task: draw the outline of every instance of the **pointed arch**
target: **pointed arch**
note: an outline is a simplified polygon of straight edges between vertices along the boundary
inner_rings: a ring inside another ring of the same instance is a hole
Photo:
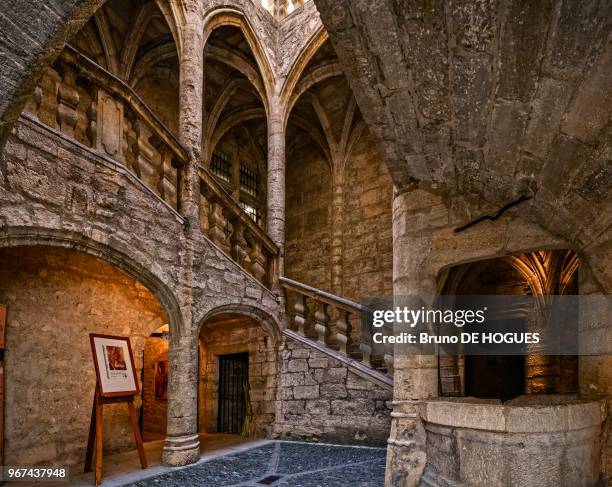
[[[280,91],[280,105],[285,121],[288,117],[288,101],[301,77],[304,70],[312,58],[328,38],[327,32],[322,25],[314,32],[303,51],[291,68],[285,81]]]
[[[203,131],[203,141],[211,141],[219,120],[226,106],[230,99],[239,88],[241,83],[239,79],[231,78],[224,87],[214,103],[208,114]],[[214,148],[210,148],[210,144],[205,144],[206,152],[204,160],[208,161]]]
[[[363,120],[359,120],[352,129],[344,147],[344,158],[342,162],[344,167],[348,160],[352,155],[355,147],[357,143],[360,139],[367,127]]]
[[[327,63],[314,69],[301,79],[289,97],[285,112],[285,125],[293,108],[301,96],[313,86],[320,82],[333,77],[340,76],[344,74],[340,65],[337,61],[331,63]]]
[[[91,54],[92,60],[101,66],[107,69],[105,52],[103,48],[96,28],[93,22],[86,23],[78,34],[82,37],[89,49],[89,53],[85,53],[88,55]]]
[[[146,75],[139,77],[136,83],[133,87],[136,92],[139,84],[143,82],[148,79],[167,79],[178,91],[179,85],[179,75],[176,70],[168,67],[156,66],[146,71]]]
[[[250,49],[254,56],[262,80],[264,97],[262,99],[266,113],[269,113],[269,100],[273,96],[275,87],[274,76],[270,61],[267,56],[262,46],[261,41],[255,33],[255,30],[249,21],[242,12],[231,8],[219,8],[210,12],[205,16],[204,23],[204,45],[206,46],[209,38],[213,31],[222,26],[233,26],[239,28],[244,36]]]
[[[171,32],[175,42],[178,54],[182,52],[182,39],[180,26],[185,25],[185,14],[183,2],[179,2],[170,0],[154,0],[157,6],[165,20]]]
[[[331,151],[326,138],[310,121],[294,113],[291,118],[293,123],[300,128],[309,134],[318,145],[319,145],[325,156],[326,162],[331,170],[333,162]]]
[[[308,93],[305,97],[305,101],[309,102],[313,108],[317,116],[319,122],[323,130],[324,135],[331,153],[332,161],[336,160],[339,150],[338,145],[335,139],[329,118],[322,105],[318,97],[315,93]]]
[[[205,49],[206,56],[223,63],[235,69],[240,72],[253,84],[264,104],[266,107],[266,100],[267,96],[266,89],[263,83],[256,67],[252,65],[246,57],[239,53],[223,47],[208,45]]]

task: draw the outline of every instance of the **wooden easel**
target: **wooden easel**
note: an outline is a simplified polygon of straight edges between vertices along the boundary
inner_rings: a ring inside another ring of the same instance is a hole
[[[103,405],[117,403],[127,403],[128,408],[130,415],[140,459],[142,469],[148,468],[142,439],[138,425],[134,404],[134,395],[105,397],[100,396],[100,388],[97,382],[94,398],[88,440],[84,472],[87,473],[92,470],[92,462],[95,448],[95,486],[100,485],[102,478],[102,455],[103,423]]]

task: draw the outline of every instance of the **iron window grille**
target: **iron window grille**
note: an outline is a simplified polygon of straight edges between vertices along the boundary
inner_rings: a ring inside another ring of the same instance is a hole
[[[227,182],[230,182],[231,178],[231,162],[229,156],[221,151],[217,150],[213,151],[212,159],[211,168],[214,175]]]
[[[261,216],[259,210],[255,207],[243,201],[240,201],[240,205],[242,208],[253,221],[259,225],[261,220]]]
[[[244,191],[248,194],[257,197],[259,188],[259,174],[255,171],[246,166],[241,164],[240,169],[240,189]]]

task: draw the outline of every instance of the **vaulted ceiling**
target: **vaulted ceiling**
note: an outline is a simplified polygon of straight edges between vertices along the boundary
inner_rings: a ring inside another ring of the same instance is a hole
[[[330,42],[326,41],[313,56],[304,69],[290,100],[291,111],[288,119],[287,134],[287,154],[290,161],[293,150],[303,150],[305,145],[309,144],[319,148],[330,166],[342,165],[350,153],[350,142],[360,135],[363,128],[360,114],[351,90],[341,68],[334,50]]]
[[[596,244],[603,234],[610,234],[612,186],[612,39],[612,3],[595,1],[482,1],[314,0],[365,119],[399,189],[419,186],[448,197],[458,195],[480,204],[500,207],[522,196],[534,197],[519,210],[557,234],[581,245]]]

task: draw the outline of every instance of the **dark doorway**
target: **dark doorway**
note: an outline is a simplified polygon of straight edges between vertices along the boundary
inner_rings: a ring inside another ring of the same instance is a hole
[[[238,353],[219,356],[219,367],[218,422],[217,427],[219,433],[240,434],[242,430],[246,412],[246,404],[245,389],[248,382],[248,353]]]
[[[525,393],[525,357],[521,355],[465,355],[465,395],[479,398],[509,400]],[[520,333],[524,331],[525,323],[523,319],[507,319],[503,320],[488,320],[487,325],[487,331],[504,333],[511,330]],[[466,325],[466,331],[471,331],[472,326]],[[482,345],[482,350],[489,347]]]
[[[524,357],[520,355],[466,355],[465,360],[465,395],[479,398],[508,400],[524,394]]]

